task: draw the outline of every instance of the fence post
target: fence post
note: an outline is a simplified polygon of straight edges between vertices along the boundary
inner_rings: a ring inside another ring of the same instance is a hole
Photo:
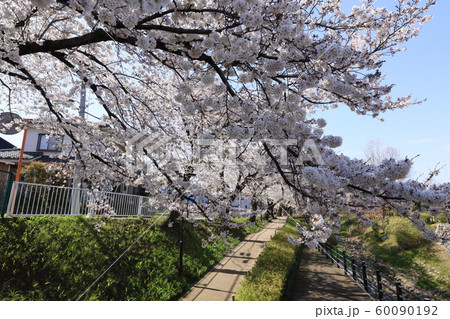
[[[346,265],[347,260],[346,251],[343,251],[343,259],[344,269],[344,273],[347,274],[347,263]]]
[[[18,182],[13,182],[8,203],[6,216],[11,216],[13,213],[14,215],[15,209],[16,193],[19,191],[17,190],[19,186],[17,183]]]
[[[365,262],[363,260],[362,265],[362,272],[364,288],[366,292],[369,292],[368,287],[367,275],[366,266]]]
[[[86,192],[87,198],[87,202],[88,208],[87,213],[90,217],[91,216],[95,215],[95,213],[93,209],[94,202],[95,200],[94,195],[92,190]]]
[[[141,197],[139,197],[138,209],[137,214],[138,217],[141,216],[142,212],[143,198]]]
[[[3,218],[6,212],[7,213],[8,212],[8,208],[9,200],[11,196],[11,192],[14,180],[14,174],[10,172],[6,172],[1,171],[2,174],[7,173],[7,179],[5,188],[3,194],[3,200],[1,204],[1,217]]]
[[[336,246],[335,250],[336,248],[336,262],[337,268],[340,268],[339,261],[339,250]]]
[[[180,232],[181,232],[180,236],[179,249],[179,269],[178,269],[180,276],[183,272],[183,242],[184,224],[184,217],[181,217],[180,228]]]
[[[353,256],[351,257],[352,271],[352,276],[355,281],[356,281],[356,271],[355,260]]]
[[[71,196],[70,214],[73,215],[79,215],[80,213],[80,190],[77,185],[76,187],[75,184],[72,189]]]
[[[382,290],[381,275],[380,270],[377,269],[376,272],[377,288],[378,294],[378,298],[380,301],[383,300],[383,294]]]
[[[402,291],[400,285],[401,285],[400,282],[396,282],[395,284],[396,288],[396,299],[397,301],[401,301],[403,300],[402,295],[401,297]]]
[[[327,251],[329,250],[327,245],[325,244],[324,243],[325,258],[328,259],[329,258],[328,253],[330,254],[332,254]]]

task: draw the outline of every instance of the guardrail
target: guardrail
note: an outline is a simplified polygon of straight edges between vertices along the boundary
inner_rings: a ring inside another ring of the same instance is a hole
[[[400,282],[393,281],[380,270],[370,266],[363,261],[358,260],[344,251],[339,250],[336,246],[332,246],[328,244],[319,244],[317,249],[327,258],[344,270],[345,274],[349,276],[369,294],[376,299],[380,300],[389,301],[397,300],[420,301],[424,300],[423,298],[415,294],[402,286]]]
[[[107,214],[116,217],[150,217],[159,214],[160,211],[148,205],[149,197],[135,195],[109,192],[105,192],[87,189],[65,187],[19,182],[14,182],[10,194],[7,211],[7,216],[13,217],[50,216],[78,216],[89,215],[94,216]]]

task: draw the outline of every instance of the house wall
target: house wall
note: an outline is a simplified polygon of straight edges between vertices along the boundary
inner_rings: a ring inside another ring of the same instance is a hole
[[[27,133],[27,135],[24,150],[26,152],[34,152],[38,151],[38,148],[39,134],[46,134],[49,132],[40,129],[29,127]],[[60,152],[56,151],[44,151],[43,154],[46,155],[56,155]],[[70,140],[68,136],[64,136],[64,143],[68,143]],[[68,150],[63,150],[64,152],[68,152]]]
[[[43,131],[31,128],[28,128],[27,132],[26,141],[24,149],[25,152],[36,152],[38,143],[38,137],[39,133],[43,132]]]

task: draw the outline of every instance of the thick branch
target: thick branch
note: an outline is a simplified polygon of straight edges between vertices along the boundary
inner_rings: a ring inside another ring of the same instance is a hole
[[[52,52],[81,46],[89,44],[107,41],[116,40],[112,36],[108,34],[105,30],[101,29],[97,29],[93,31],[84,35],[65,39],[55,40],[47,40],[40,44],[33,42],[28,42],[19,45],[19,55],[22,56],[42,52]]]

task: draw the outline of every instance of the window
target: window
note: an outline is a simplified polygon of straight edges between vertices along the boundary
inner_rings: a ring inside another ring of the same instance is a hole
[[[39,134],[38,139],[37,151],[61,151],[61,148],[57,145],[61,144],[62,140],[60,136],[50,136],[47,134]]]

